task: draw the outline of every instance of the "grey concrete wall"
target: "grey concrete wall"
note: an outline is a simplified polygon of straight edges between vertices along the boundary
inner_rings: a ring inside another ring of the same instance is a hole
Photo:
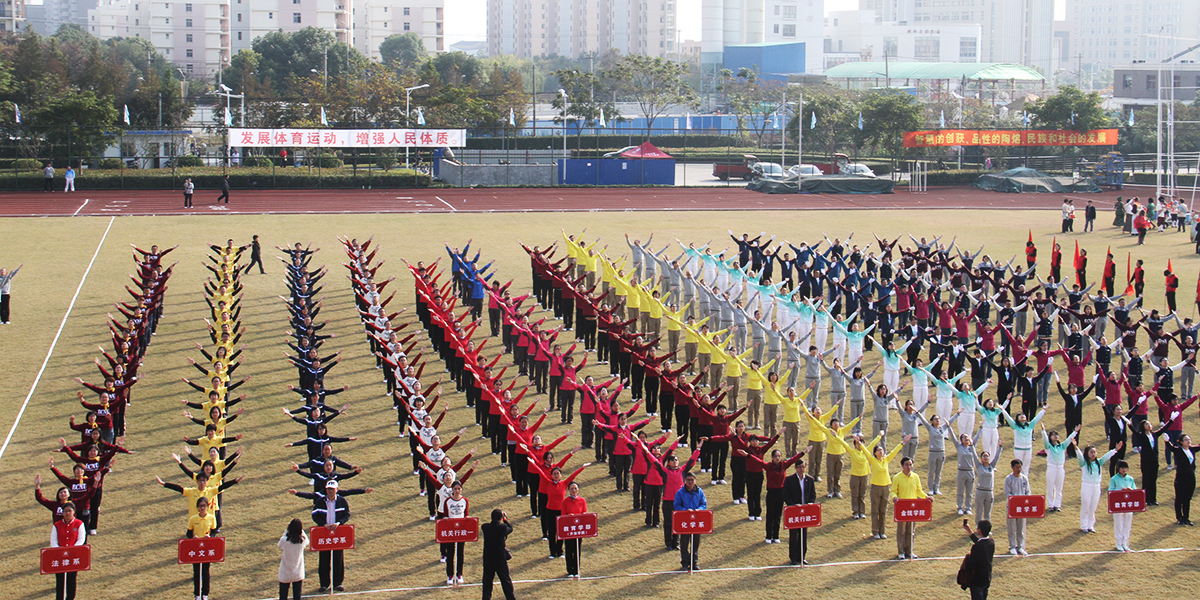
[[[480,186],[554,186],[557,182],[557,168],[554,164],[531,165],[483,165],[479,164],[459,165],[443,160],[439,169],[440,178],[451,185],[459,187]]]

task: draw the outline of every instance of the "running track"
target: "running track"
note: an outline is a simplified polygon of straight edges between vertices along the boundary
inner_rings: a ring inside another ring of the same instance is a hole
[[[478,189],[459,188],[360,190],[233,190],[231,204],[214,204],[217,191],[197,191],[193,209],[182,209],[182,192],[138,190],[82,191],[68,195],[63,193],[17,192],[0,194],[0,217],[93,216],[213,214],[331,214],[386,213],[662,211],[761,210],[787,210],[938,209],[1059,209],[1063,196],[1054,194],[1004,194],[967,187],[940,187],[923,194],[909,193],[906,188],[889,195],[765,195],[737,187],[717,188],[637,188],[604,189],[514,188]],[[1101,211],[1110,210],[1117,195],[1144,195],[1147,190],[1132,189],[1073,196],[1080,218],[1087,200],[1092,200]]]

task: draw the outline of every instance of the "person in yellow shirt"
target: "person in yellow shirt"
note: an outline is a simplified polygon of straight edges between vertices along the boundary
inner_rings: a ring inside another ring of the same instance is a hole
[[[724,370],[724,366],[728,360],[729,353],[724,348],[731,343],[733,339],[731,335],[726,335],[730,332],[728,328],[701,336],[700,349],[701,354],[707,349],[709,354],[708,363],[710,367],[708,374],[708,385],[713,388],[720,386]]]
[[[826,456],[827,476],[826,480],[828,492],[826,498],[842,498],[840,481],[844,468],[843,458],[845,454],[844,444],[839,446],[834,442],[834,438],[841,440],[851,432],[861,418],[856,418],[844,425],[835,415],[829,422],[825,430],[827,444],[825,450]]]
[[[857,520],[866,518],[866,498],[871,470],[869,458],[870,454],[869,448],[874,447],[882,437],[878,436],[864,445],[861,436],[856,435],[852,438],[853,444],[847,444],[841,437],[831,436],[827,439],[832,446],[839,448],[849,459],[851,464],[850,477],[850,483],[852,518]]]
[[[781,380],[780,375],[775,372],[769,372],[763,390],[765,394],[764,403],[763,426],[765,437],[773,437],[777,435],[778,419],[778,410],[782,402],[782,394],[778,391]],[[784,381],[790,372],[790,368],[783,376]]]
[[[922,488],[919,475],[912,470],[913,462],[911,458],[906,456],[901,459],[902,472],[898,474],[893,481],[891,487],[892,503],[900,499],[924,499],[929,497]],[[898,560],[914,559],[918,556],[913,552],[913,545],[915,533],[915,522],[898,522],[897,527],[897,534]]]
[[[201,471],[195,476],[195,487],[184,487],[177,484],[165,482],[160,478],[156,476],[156,481],[165,488],[178,492],[188,500],[189,518],[198,514],[196,500],[202,497],[207,498],[209,510],[215,513],[220,510],[217,498],[220,493],[241,481],[241,477],[224,482],[219,486],[209,486],[209,475]],[[215,530],[219,532],[221,523],[217,523]]]
[[[883,446],[877,444],[873,447],[872,454],[867,457],[871,469],[870,490],[872,525],[872,531],[875,539],[886,539],[885,526],[885,519],[892,480],[889,469],[889,464],[899,453],[903,445],[902,441],[886,456]],[[910,436],[906,436],[904,442],[907,442]]]
[[[783,431],[785,451],[790,455],[795,455],[798,449],[799,435],[799,427],[804,400],[812,393],[814,388],[810,387],[797,397],[795,387],[788,387],[785,395],[780,398],[784,412],[783,419],[784,433]]]
[[[812,449],[809,455],[813,465],[809,472],[816,482],[821,481],[820,474],[821,462],[826,450],[828,429],[827,425],[832,417],[836,415],[844,399],[832,406],[829,415],[825,416],[819,405],[814,405],[810,411],[807,404],[802,404],[801,408],[809,424],[808,442]]]
[[[202,496],[195,500],[196,514],[188,518],[186,537],[190,538],[197,537],[209,537],[216,531],[216,519],[209,511],[209,501],[206,497]],[[193,581],[194,595],[200,598],[207,598],[210,590],[210,581],[209,568],[211,563],[193,563]]]
[[[677,303],[673,303],[668,306],[662,306],[662,315],[666,320],[668,344],[668,352],[673,353],[678,352],[681,333],[683,330],[683,314],[691,304],[691,301],[680,308]]]
[[[734,349],[730,348],[729,356],[726,365],[726,383],[727,389],[726,402],[729,406],[730,410],[737,411],[738,400],[741,384],[741,379],[745,374],[748,367],[745,361],[755,349],[751,348],[740,354],[734,354]]]
[[[645,329],[651,337],[657,337],[661,336],[662,324],[664,313],[664,306],[659,288],[661,284],[656,284],[652,289],[647,292],[647,296],[643,302],[643,306],[646,312],[643,312],[645,325]]]
[[[770,360],[766,365],[760,365],[759,360],[752,360],[746,370],[748,378],[747,385],[747,418],[751,429],[761,429],[761,412],[763,397],[763,390],[772,366],[779,360],[778,358]]]
[[[697,337],[697,349],[698,367],[705,373],[699,384],[702,387],[709,387],[711,383],[715,383],[716,379],[712,377],[713,371],[710,367],[712,360],[712,354],[713,348],[712,341],[714,334],[710,332],[707,323],[702,323],[699,329],[699,333]],[[717,332],[718,335],[725,331]]]
[[[670,320],[680,324],[685,334],[684,353],[685,351],[685,361],[690,365],[695,366],[698,355],[700,336],[699,330],[713,317],[707,317],[697,322],[693,316],[688,316],[685,324],[681,323],[680,320],[674,317],[669,317]],[[688,372],[689,375],[695,375],[695,370],[693,369]]]

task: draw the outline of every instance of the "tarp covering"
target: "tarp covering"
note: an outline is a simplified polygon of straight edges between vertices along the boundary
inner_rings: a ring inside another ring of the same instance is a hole
[[[660,150],[648,141],[635,148],[619,154],[620,158],[635,159],[643,158],[646,159],[671,159],[673,157]]]
[[[1102,191],[1091,178],[1077,179],[1064,176],[1053,176],[1034,169],[1024,168],[1015,168],[996,174],[984,174],[972,185],[978,188],[1000,192],[1013,193],[1096,193]]]
[[[747,189],[763,193],[774,194],[816,193],[825,194],[893,194],[894,183],[889,179],[847,174],[831,175],[809,176],[801,179],[795,176],[782,180],[758,179],[747,185]]]

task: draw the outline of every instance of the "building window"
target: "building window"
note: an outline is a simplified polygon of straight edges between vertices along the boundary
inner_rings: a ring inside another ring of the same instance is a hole
[[[237,22],[242,22],[242,15],[243,14],[239,13],[237,15]]]
[[[190,19],[185,19],[185,26],[189,28],[193,26],[193,20],[189,18]]]
[[[240,32],[237,32],[237,37],[238,41],[242,41],[243,37],[242,36],[242,32],[238,31]]]
[[[190,3],[185,3],[185,12],[192,12],[192,4]]]
[[[1157,90],[1158,84],[1157,74],[1151,74],[1147,75],[1145,88],[1148,90]]]
[[[408,7],[404,7],[403,10],[403,15],[405,16],[409,16],[410,14],[410,8]]]
[[[1132,89],[1134,83],[1132,75],[1122,75],[1122,89]]]
[[[185,41],[189,43],[193,43],[193,35],[191,34],[186,34]]]
[[[403,25],[403,30],[405,31],[409,31],[410,29],[410,23],[408,22],[404,22]]]
[[[786,38],[787,37],[796,37],[796,26],[793,24],[785,24],[782,28],[782,36]]]
[[[773,30],[774,33],[777,34],[780,32],[780,26],[779,24],[775,24]]]
[[[888,36],[884,38],[884,54],[888,57],[894,57],[898,56],[898,36]]]
[[[273,20],[273,12],[268,12],[268,18],[269,20]]]
[[[185,54],[186,58],[192,58],[193,56],[193,49],[188,48],[190,49],[186,49]]]
[[[293,0],[293,4],[296,5],[297,5],[301,4],[301,0]]]
[[[186,72],[190,74],[193,73],[193,64],[186,64]]]
[[[795,19],[797,15],[797,6],[784,6],[782,16],[786,19]]]
[[[293,13],[293,23],[297,23],[297,24],[301,23],[301,13]]]
[[[775,5],[774,8],[774,15],[778,16],[779,14],[780,16],[780,7],[779,5]]]
[[[977,57],[977,38],[970,37],[972,38],[960,38],[960,60],[971,59],[967,62],[973,62]]]
[[[918,62],[936,62],[940,57],[940,38],[932,37],[917,37],[914,42],[914,59]]]

